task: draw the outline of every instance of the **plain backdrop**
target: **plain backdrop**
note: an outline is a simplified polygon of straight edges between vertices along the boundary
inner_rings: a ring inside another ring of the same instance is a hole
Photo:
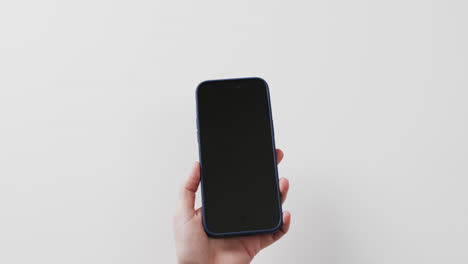
[[[172,263],[176,262],[172,234],[172,215],[179,186],[198,157],[195,118],[195,86],[205,79],[262,76],[270,85],[277,146],[284,150],[285,157],[279,175],[290,179],[291,190],[284,208],[292,212],[291,230],[281,241],[260,253],[253,263],[380,263],[468,263],[468,2],[451,0],[376,0],[260,1],[158,1],[153,0],[15,1],[0,2],[0,263],[10,264],[23,263]]]

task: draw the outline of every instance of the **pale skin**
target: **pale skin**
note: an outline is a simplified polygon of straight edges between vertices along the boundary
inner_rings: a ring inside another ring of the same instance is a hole
[[[200,181],[200,166],[197,161],[193,167],[191,172],[183,184],[181,188],[175,213],[174,214],[174,232],[177,257],[179,264],[195,263],[212,264],[218,263],[229,264],[239,264],[250,263],[255,256],[263,249],[276,242],[288,232],[290,225],[291,215],[288,211],[283,211],[283,225],[276,233],[269,234],[236,237],[228,238],[212,238],[208,237],[204,230],[202,223],[202,208],[194,209],[196,191],[197,191]],[[284,203],[289,189],[289,181],[285,178],[280,178],[279,183],[281,198],[281,202]],[[283,152],[278,149],[276,151],[278,164],[280,163],[284,156]]]

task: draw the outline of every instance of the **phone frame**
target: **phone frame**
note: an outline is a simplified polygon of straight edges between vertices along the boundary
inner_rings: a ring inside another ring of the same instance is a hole
[[[283,214],[281,200],[281,196],[279,184],[279,177],[278,173],[275,140],[271,107],[269,87],[266,81],[259,77],[249,77],[245,78],[220,79],[203,81],[197,86],[195,94],[196,96],[196,111],[197,119],[196,117],[197,129],[197,137],[199,154],[200,170],[200,177],[202,208],[202,220],[204,229],[208,236],[216,238],[238,236],[253,235],[260,234],[273,233],[279,230],[283,223]],[[209,230],[206,224],[205,215],[204,199],[203,180],[203,167],[201,153],[200,135],[199,128],[199,120],[198,91],[201,86],[206,83],[209,82],[236,81],[241,82],[254,79],[259,80],[264,84],[266,91],[268,105],[268,109],[270,122],[270,130],[271,130],[274,161],[274,167],[277,191],[277,196],[279,208],[279,217],[280,219],[278,225],[271,229],[251,230],[241,231],[237,232],[233,232],[217,233]]]

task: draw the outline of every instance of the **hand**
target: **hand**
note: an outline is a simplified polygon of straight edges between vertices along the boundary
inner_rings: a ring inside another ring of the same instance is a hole
[[[198,188],[200,180],[200,166],[198,162],[194,165],[191,173],[182,187],[180,193],[176,210],[174,216],[174,230],[176,250],[179,263],[201,263],[205,264],[220,263],[226,264],[235,263],[249,263],[259,251],[275,242],[288,232],[291,216],[287,211],[283,212],[283,224],[279,231],[272,234],[267,234],[235,237],[229,238],[212,238],[208,237],[204,230],[202,223],[202,208],[194,209],[195,198],[195,194]],[[282,203],[285,201],[289,187],[289,181],[285,178],[280,178],[279,183]],[[281,161],[284,155],[282,151],[278,149],[276,151],[278,164]]]

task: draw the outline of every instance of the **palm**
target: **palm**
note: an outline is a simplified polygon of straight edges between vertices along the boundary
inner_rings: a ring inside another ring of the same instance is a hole
[[[250,240],[245,240],[237,238],[215,239],[208,237],[205,232],[202,225],[202,218],[201,213],[198,213],[177,232],[183,232],[183,244],[187,245],[191,245],[191,252],[187,252],[191,259],[195,259],[199,260],[199,263],[229,263],[224,259],[236,260],[237,263],[248,263],[252,258],[247,249],[248,248],[254,246]]]
[[[283,220],[283,226],[279,231],[273,234],[269,234],[226,238],[211,238],[207,236],[203,228],[201,209],[193,210],[195,195],[199,182],[199,165],[197,163],[192,174],[187,181],[181,192],[181,197],[179,200],[178,208],[174,217],[174,230],[176,246],[177,251],[180,262],[195,263],[249,263],[260,250],[268,246],[279,239],[288,231],[290,220],[290,214],[284,211]],[[284,202],[289,188],[289,184],[287,180],[283,178],[280,181],[280,187],[282,202]],[[278,163],[282,160],[283,154],[280,150],[277,150]]]

